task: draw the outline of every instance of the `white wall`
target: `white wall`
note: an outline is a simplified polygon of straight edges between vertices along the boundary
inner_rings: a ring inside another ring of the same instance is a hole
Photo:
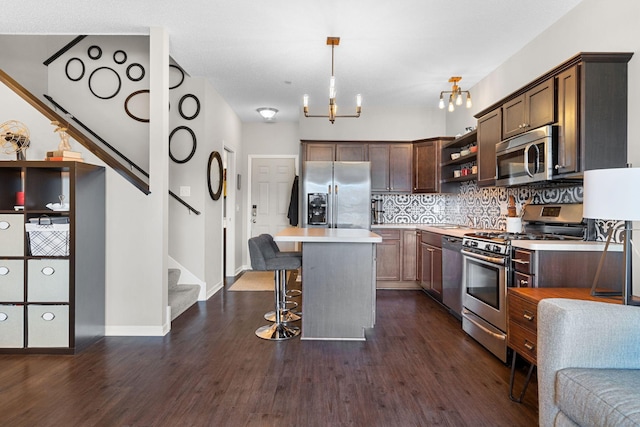
[[[205,126],[206,141],[204,150],[207,158],[212,150],[218,151],[222,154],[225,147],[237,152],[240,152],[242,126],[238,117],[224,100],[210,84],[205,84],[205,102],[207,110],[207,118]],[[207,284],[207,296],[212,295],[223,283],[223,200],[212,201],[206,188],[205,205],[206,218],[204,231],[205,237],[205,277]],[[198,179],[206,180],[206,161],[198,173]],[[227,191],[233,191],[234,181],[231,181]],[[237,265],[242,260],[238,256],[235,261]],[[238,211],[234,215],[239,216]],[[237,196],[233,197],[238,200]]]
[[[640,73],[640,28],[637,19],[640,15],[640,2],[633,0],[584,0],[578,6],[533,40],[475,86],[471,88],[474,102],[474,111],[482,110],[518,89],[576,54],[580,52],[637,52],[628,64],[629,87],[628,98],[628,111],[629,123],[628,128],[629,158],[636,166],[640,166],[640,131],[633,120],[640,115]],[[457,123],[453,120],[447,123],[447,131],[453,132]]]

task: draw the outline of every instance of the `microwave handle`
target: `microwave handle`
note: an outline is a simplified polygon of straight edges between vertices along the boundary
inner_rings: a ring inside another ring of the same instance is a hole
[[[525,171],[529,176],[533,178],[535,174],[539,172],[540,166],[540,153],[537,144],[531,143],[526,146],[524,152],[524,167]],[[535,169],[533,173],[528,169],[529,161],[529,151],[532,146],[536,149],[535,165]]]

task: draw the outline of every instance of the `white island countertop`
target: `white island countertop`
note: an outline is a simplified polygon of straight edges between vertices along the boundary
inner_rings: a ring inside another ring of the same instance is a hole
[[[305,228],[299,228],[291,227],[283,230],[274,235],[274,240],[278,242],[300,242],[337,243],[378,243],[382,242],[382,237],[377,234],[365,229]]]

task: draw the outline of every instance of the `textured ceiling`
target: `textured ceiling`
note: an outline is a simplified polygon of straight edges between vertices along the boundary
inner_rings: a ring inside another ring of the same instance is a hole
[[[298,121],[303,94],[309,93],[311,113],[325,114],[328,104],[328,84],[331,68],[331,49],[326,43],[326,36],[339,36],[342,42],[335,49],[335,66],[340,114],[350,114],[355,107],[355,94],[362,93],[364,110],[369,106],[436,106],[440,90],[450,90],[448,78],[454,75],[463,76],[460,86],[463,90],[475,84],[576,5],[582,0],[366,0],[270,0],[123,0],[97,1],[75,0],[4,0],[2,8],[3,21],[0,34],[147,34],[150,26],[164,26],[169,33],[171,55],[190,75],[207,78],[243,121],[260,121],[256,108],[267,106],[279,109],[278,121]]]

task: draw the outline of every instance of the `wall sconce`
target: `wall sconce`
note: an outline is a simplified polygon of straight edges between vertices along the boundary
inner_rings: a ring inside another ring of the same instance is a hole
[[[360,94],[356,95],[356,115],[337,115],[336,93],[334,69],[334,50],[335,46],[339,45],[340,39],[339,37],[327,37],[327,45],[331,45],[332,52],[331,75],[329,89],[329,115],[309,115],[308,102],[309,98],[307,94],[304,95],[303,100],[303,110],[305,117],[327,117],[333,125],[336,117],[347,118],[356,118],[360,117],[361,111],[362,96]]]
[[[458,106],[462,105],[462,93],[466,94],[466,108],[471,108],[472,105],[470,91],[462,91],[460,87],[456,84],[463,78],[461,77],[452,77],[448,80],[452,85],[452,91],[441,91],[440,95],[439,104],[439,109],[444,109],[445,104],[444,101],[444,94],[449,94],[448,111],[452,113],[455,109],[454,104]]]

